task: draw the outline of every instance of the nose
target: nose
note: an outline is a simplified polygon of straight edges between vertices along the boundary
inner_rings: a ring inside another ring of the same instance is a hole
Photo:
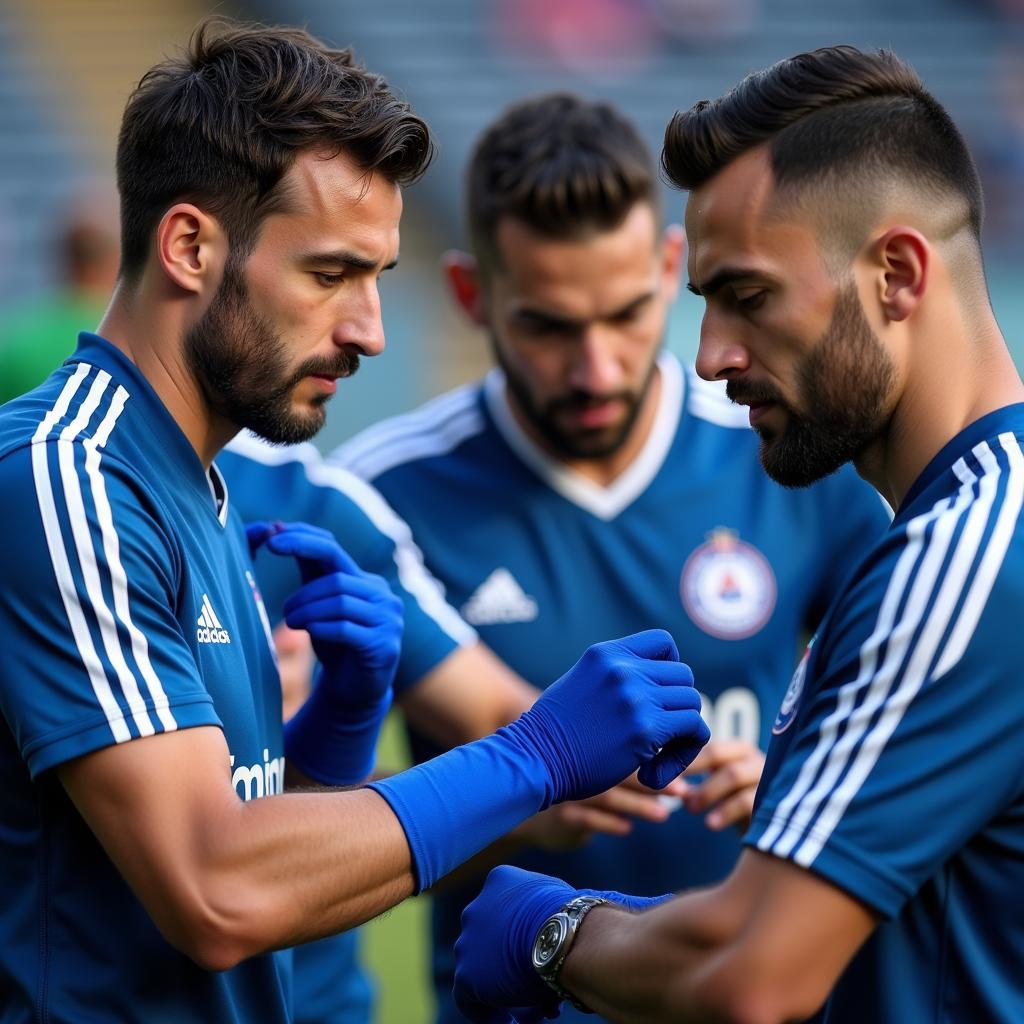
[[[354,348],[362,356],[377,356],[385,350],[385,340],[380,299],[376,278],[362,282],[352,282],[342,311],[337,320],[333,333],[333,339],[338,348]]]
[[[608,394],[615,391],[621,386],[622,368],[616,352],[613,339],[598,325],[587,325],[576,345],[570,369],[568,382],[571,388],[596,395]]]
[[[695,367],[700,377],[710,381],[729,378],[747,370],[750,364],[749,353],[738,331],[709,307],[705,312],[701,326],[699,345]]]

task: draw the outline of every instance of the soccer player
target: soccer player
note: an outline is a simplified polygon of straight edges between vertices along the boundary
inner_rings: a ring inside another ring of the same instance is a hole
[[[979,244],[984,200],[975,166],[960,132],[912,69],[893,54],[838,46],[803,54],[751,75],[723,97],[676,115],[667,130],[663,161],[674,183],[688,190],[689,284],[706,301],[697,368],[750,410],[767,472],[788,486],[807,486],[851,460],[896,510],[893,526],[850,577],[822,623],[779,708],[746,848],[726,882],[637,915],[586,900],[558,880],[498,867],[466,915],[459,946],[458,997],[471,1019],[504,1020],[495,1005],[553,1009],[557,990],[617,1021],[764,1021],[1016,1023],[1024,1019],[1024,920],[1019,911],[1024,875],[1024,701],[1020,688],[1024,471],[1024,390],[989,305]]]
[[[458,302],[488,333],[498,366],[482,381],[435,400],[421,411],[374,426],[336,453],[341,463],[372,482],[408,524],[451,601],[501,658],[537,687],[572,663],[574,650],[601,635],[657,624],[672,632],[695,672],[713,735],[682,809],[663,825],[637,821],[626,838],[603,835],[568,853],[526,853],[516,862],[567,877],[578,885],[601,885],[651,895],[720,880],[739,855],[738,831],[747,823],[771,722],[804,641],[854,563],[888,523],[883,504],[849,467],[808,491],[785,490],[770,480],[756,463],[757,440],[743,411],[730,404],[721,385],[704,383],[661,348],[667,312],[677,290],[684,241],[678,225],[662,233],[658,181],[652,156],[633,125],[609,105],[558,94],[514,105],[482,134],[469,164],[466,207],[473,252],[447,258],[448,278]],[[442,1020],[458,1019],[451,1000],[452,950],[463,906],[476,889],[467,887],[434,896],[435,979]],[[432,696],[439,716],[460,702],[436,688]],[[414,749],[424,758],[437,750],[418,734]]]
[[[432,881],[551,802],[595,794],[637,770],[654,787],[679,773],[707,738],[691,676],[667,633],[656,630],[593,647],[532,709],[499,733],[404,774],[354,790],[281,793],[296,782],[342,785],[366,778],[402,639],[400,602],[381,578],[362,572],[325,531],[299,524],[243,530],[212,458],[242,426],[278,442],[303,440],[319,427],[336,382],[384,345],[376,279],[397,258],[401,186],[421,173],[432,150],[426,126],[377,77],[298,30],[206,25],[195,34],[186,52],[148,71],[127,104],[116,155],[123,231],[120,281],[99,335],[83,334],[74,355],[41,386],[0,409],[0,482],[7,535],[0,571],[0,703],[3,713],[0,869],[7,887],[0,916],[0,986],[7,1020],[283,1022],[289,1020],[287,956],[272,952],[355,925]],[[285,605],[289,621],[308,630],[320,665],[316,689],[285,731],[268,624],[251,569],[250,544],[298,560],[302,585]]]

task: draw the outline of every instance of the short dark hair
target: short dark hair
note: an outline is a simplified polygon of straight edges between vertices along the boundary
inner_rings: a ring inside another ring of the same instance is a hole
[[[479,262],[486,269],[497,261],[495,234],[498,222],[506,216],[520,221],[538,233],[551,238],[575,238],[617,227],[638,201],[648,201],[658,210],[661,204],[655,159],[634,125],[609,103],[591,101],[570,93],[552,93],[520,101],[505,110],[484,132],[475,145],[467,170],[466,212],[470,241]]]
[[[701,100],[687,111],[675,113],[666,130],[661,164],[669,180],[683,190],[697,189],[739,156],[769,139],[772,170],[779,187],[854,176],[866,184],[898,175],[939,196],[959,196],[965,207],[966,221],[979,244],[985,204],[981,183],[966,142],[945,109],[928,93],[914,69],[889,50],[865,51],[844,44],[803,53],[753,73],[716,101]]]
[[[426,169],[434,150],[427,126],[383,81],[356,62],[350,49],[331,49],[301,29],[235,24],[216,17],[200,23],[183,54],[159,63],[144,75],[126,105],[118,142],[117,173],[122,225],[122,273],[131,279],[143,268],[154,228],[169,205],[186,199],[206,208],[225,227],[233,252],[250,248],[262,218],[282,203],[279,184],[301,150],[342,151],[366,172],[377,172],[399,186],[413,181]]]

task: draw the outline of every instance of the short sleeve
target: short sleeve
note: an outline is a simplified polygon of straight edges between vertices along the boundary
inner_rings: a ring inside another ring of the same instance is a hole
[[[175,613],[182,556],[164,516],[127,468],[78,444],[49,442],[18,449],[0,460],[0,492],[6,496],[4,552],[0,573],[0,706],[16,743],[33,776],[67,760],[114,743],[194,725],[220,725]]]
[[[238,510],[246,520],[267,519],[303,520],[330,531],[363,570],[383,576],[403,603],[405,626],[395,688],[399,691],[414,685],[457,648],[477,642],[477,634],[445,599],[442,586],[427,569],[409,527],[376,489],[343,468],[326,464],[305,445],[294,449],[292,460],[275,465],[260,463],[246,453],[230,452],[220,462],[227,475]],[[300,577],[294,563],[261,550],[256,557],[257,576],[272,619],[279,620],[285,599],[300,586]]]
[[[918,540],[908,544],[891,535],[830,614],[809,656],[802,690],[798,674],[784,700],[768,756],[763,788],[746,844],[814,871],[889,918],[956,853],[985,833],[1020,798],[1024,781],[1024,710],[1017,667],[1024,652],[1019,630],[1007,631],[1006,608],[1020,608],[1024,589],[1006,564],[992,577],[985,550],[959,522],[942,538],[942,526],[932,523]]]

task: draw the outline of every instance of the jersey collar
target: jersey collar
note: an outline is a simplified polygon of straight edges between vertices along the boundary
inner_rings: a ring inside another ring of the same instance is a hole
[[[528,436],[515,418],[508,401],[505,376],[501,368],[493,368],[484,378],[483,391],[485,404],[498,432],[520,460],[565,499],[603,520],[612,520],[644,493],[662,467],[676,434],[683,404],[684,375],[677,359],[664,350],[656,360],[662,383],[659,405],[650,433],[639,453],[627,469],[608,486],[601,485],[549,455]]]
[[[915,481],[907,493],[896,514],[896,521],[902,521],[913,514],[912,509],[923,493],[945,473],[952,473],[952,467],[961,458],[968,456],[979,443],[1005,432],[1020,433],[1024,427],[1024,403],[1014,403],[991,412],[975,421],[950,440],[933,458]]]
[[[118,348],[102,337],[90,332],[80,332],[76,350],[68,363],[86,363],[104,370],[125,387],[137,408],[141,408],[143,421],[153,425],[161,440],[159,451],[172,462],[174,469],[195,488],[216,515],[221,525],[226,525],[228,510],[228,493],[226,483],[215,466],[210,469],[216,476],[207,475],[195,450],[139,368]]]

